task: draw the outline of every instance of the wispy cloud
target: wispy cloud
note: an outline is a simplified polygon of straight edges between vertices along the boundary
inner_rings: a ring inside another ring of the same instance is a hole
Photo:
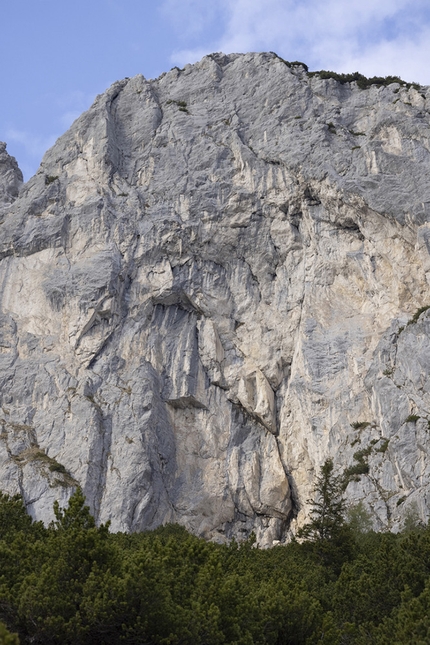
[[[344,0],[222,0],[217,18],[219,35],[211,40],[208,36],[211,32],[207,21],[211,20],[210,14],[202,12],[202,7],[206,6],[206,0],[168,0],[164,5],[166,11],[174,6],[176,12],[181,11],[181,21],[194,23],[196,29],[200,26],[200,33],[205,42],[198,42],[194,47],[175,52],[172,56],[172,61],[182,65],[187,62],[193,62],[210,51],[237,52],[273,50],[290,60],[302,60],[314,69],[334,69],[338,71],[360,71],[366,74],[400,74],[406,79],[430,84],[430,74],[427,63],[430,46],[430,7],[426,0]]]
[[[41,136],[25,131],[13,128],[8,128],[5,133],[5,139],[17,150],[13,153],[18,157],[20,167],[25,179],[27,180],[36,172],[43,154],[55,143],[58,135]]]
[[[57,105],[60,110],[59,123],[63,129],[67,129],[84,111],[88,109],[94,100],[96,93],[86,93],[79,90],[75,90],[54,99]]]
[[[11,126],[4,131],[4,138],[10,145],[19,162],[20,167],[26,180],[30,178],[36,171],[45,152],[54,144],[58,137],[66,131],[74,121],[81,115],[83,111],[89,108],[95,97],[95,93],[86,93],[78,90],[59,96],[53,96],[49,98],[57,109],[57,117],[53,123],[51,132],[43,135],[38,134]]]
[[[72,123],[82,114],[82,111],[78,110],[73,110],[65,112],[64,113],[60,115],[59,120],[61,124],[65,129],[69,128]]]
[[[50,147],[54,144],[56,139],[58,136],[52,135],[45,137],[40,136],[24,131],[11,128],[6,131],[7,140],[21,144],[24,148],[27,154],[32,157],[39,158]]]

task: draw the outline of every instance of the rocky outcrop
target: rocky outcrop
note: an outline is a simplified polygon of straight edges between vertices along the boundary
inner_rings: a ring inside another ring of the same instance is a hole
[[[430,96],[428,89],[395,85],[365,88],[308,75],[302,66],[288,66],[274,54],[217,55],[149,81],[140,76],[113,84],[46,154],[37,174],[17,193],[21,177],[13,161],[1,151],[0,301],[1,305],[0,378],[0,477],[3,490],[22,493],[32,515],[49,522],[54,498],[64,503],[79,482],[98,521],[111,520],[113,530],[134,531],[173,520],[210,539],[242,538],[254,530],[261,545],[270,545],[305,520],[315,475],[329,455],[339,470],[348,468],[352,478],[346,492],[350,504],[365,501],[378,528],[397,528],[411,509],[426,520],[429,512],[430,452],[430,312],[412,315],[429,304]]]
[[[0,206],[11,204],[18,195],[18,193],[23,181],[23,177],[21,172],[15,159],[8,154],[6,150],[6,143],[0,141]]]

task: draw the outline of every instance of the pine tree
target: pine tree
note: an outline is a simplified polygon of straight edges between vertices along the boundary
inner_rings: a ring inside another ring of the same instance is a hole
[[[85,530],[91,529],[95,527],[95,522],[90,512],[89,507],[85,505],[85,497],[79,487],[72,496],[69,501],[68,507],[64,509],[60,508],[57,501],[54,502],[54,514],[56,519],[55,526],[58,530],[69,530],[73,529],[78,530],[84,529]]]
[[[312,504],[311,519],[309,523],[303,526],[299,533],[299,537],[315,542],[315,541],[328,540],[335,538],[345,525],[345,501],[343,495],[343,476],[334,476],[333,472],[334,468],[332,459],[327,459],[324,463],[321,469],[321,473],[317,478],[315,488],[315,499],[307,501]]]
[[[334,476],[334,467],[332,459],[327,459],[322,466],[320,475],[316,478],[315,491],[315,498],[307,501],[313,506],[310,513],[311,520],[298,531],[298,537],[315,544],[315,553],[322,559],[324,563],[336,570],[340,570],[342,563],[351,556],[353,542],[351,529],[346,523],[345,518],[344,479],[342,475]]]

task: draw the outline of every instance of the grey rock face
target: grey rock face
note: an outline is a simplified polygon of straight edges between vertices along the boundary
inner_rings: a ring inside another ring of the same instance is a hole
[[[0,208],[5,205],[12,203],[17,196],[21,185],[23,181],[23,176],[14,157],[11,157],[6,151],[6,143],[0,141]]]
[[[429,517],[430,317],[424,312],[414,324],[406,325],[418,308],[430,305],[430,93],[393,85],[366,89],[308,76],[301,66],[290,68],[273,54],[209,55],[199,63],[149,81],[140,76],[113,84],[47,153],[37,174],[16,195],[21,175],[12,161],[0,150],[2,221],[0,228],[0,425],[0,481],[2,490],[22,493],[32,515],[49,522],[54,498],[64,504],[79,482],[98,521],[111,520],[113,530],[135,531],[173,520],[210,539],[244,538],[254,529],[260,544],[268,546],[305,521],[314,478],[325,458],[332,456],[338,469],[367,464],[366,472],[354,475],[346,491],[350,504],[365,501],[377,527],[398,528],[411,509]]]

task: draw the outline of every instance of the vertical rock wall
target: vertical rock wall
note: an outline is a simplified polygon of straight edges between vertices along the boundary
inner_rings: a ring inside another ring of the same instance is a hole
[[[289,67],[274,54],[217,55],[149,82],[141,76],[115,83],[46,154],[38,173],[17,194],[22,176],[3,146],[0,150],[0,224],[0,479],[3,490],[22,493],[32,515],[49,522],[54,498],[64,503],[79,482],[98,521],[112,520],[112,530],[137,531],[173,520],[210,539],[243,538],[254,529],[260,544],[268,546],[305,520],[314,478],[324,460],[331,455],[338,469],[356,468],[346,492],[351,505],[363,499],[371,510],[376,528],[397,528],[411,508],[427,519],[429,482],[428,320],[426,311],[407,325],[418,309],[429,305],[429,91],[392,85],[361,90],[357,86],[308,76],[302,66]]]

